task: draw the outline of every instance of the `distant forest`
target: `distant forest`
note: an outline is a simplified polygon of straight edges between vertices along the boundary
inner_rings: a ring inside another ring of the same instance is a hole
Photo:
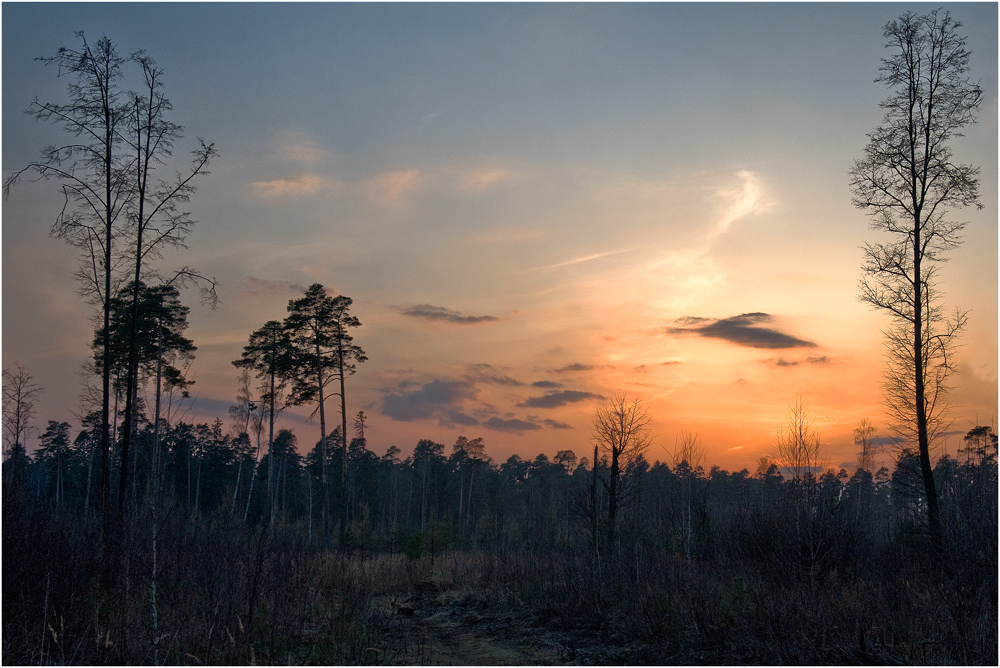
[[[997,437],[989,426],[970,430],[957,457],[942,456],[934,468],[947,535],[945,555],[929,555],[918,459],[911,451],[902,450],[893,469],[789,473],[764,460],[758,470],[731,472],[686,461],[649,463],[641,453],[621,466],[618,529],[608,541],[609,461],[606,453],[594,462],[569,451],[495,463],[482,440],[462,437],[449,446],[422,439],[405,459],[394,446],[381,456],[367,449],[360,413],[349,445],[345,479],[330,475],[331,514],[344,522],[323,524],[321,443],[301,457],[295,432],[279,430],[272,451],[255,460],[256,439],[216,423],[164,425],[162,477],[153,476],[153,427],[144,421],[136,440],[131,503],[116,524],[103,527],[95,498],[95,418],[74,437],[66,423],[49,422],[36,455],[8,459],[3,467],[4,595],[3,663],[154,663],[183,663],[381,663],[365,649],[390,643],[392,617],[374,604],[379,595],[403,596],[425,581],[473,589],[485,609],[514,600],[541,613],[547,625],[594,635],[606,653],[592,656],[605,662],[756,663],[996,663]],[[328,453],[328,471],[341,470],[341,449]],[[678,453],[702,458],[695,442]],[[364,569],[390,556],[378,575]],[[159,508],[152,504],[155,485],[162,485]],[[327,440],[340,441],[339,426]]]

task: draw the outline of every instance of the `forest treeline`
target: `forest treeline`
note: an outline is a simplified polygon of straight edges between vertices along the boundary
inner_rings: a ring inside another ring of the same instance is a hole
[[[4,462],[4,663],[154,663],[166,663],[329,662],[368,662],[360,645],[377,643],[377,622],[368,603],[391,583],[404,589],[451,555],[478,555],[470,586],[534,605],[557,623],[586,626],[609,641],[642,640],[661,653],[645,656],[694,663],[691,646],[703,647],[709,662],[837,662],[996,663],[997,436],[989,426],[969,431],[956,455],[938,457],[935,469],[947,535],[947,554],[922,559],[928,539],[918,457],[902,449],[893,468],[791,473],[764,459],[754,472],[692,466],[687,460],[649,463],[641,453],[623,463],[618,530],[607,542],[608,494],[606,453],[594,463],[571,452],[494,462],[483,439],[461,437],[451,446],[421,439],[407,458],[394,446],[381,456],[367,448],[362,413],[355,421],[343,484],[331,475],[333,515],[345,518],[339,534],[321,535],[322,444],[318,441],[301,456],[296,433],[282,429],[258,461],[253,436],[224,429],[223,423],[160,425],[164,464],[158,482],[153,475],[154,426],[145,421],[135,440],[132,498],[137,499],[111,536],[103,533],[94,486],[97,415],[74,436],[67,423],[49,421],[33,457],[23,453]],[[392,576],[341,581],[379,556],[396,559]],[[320,654],[308,632],[319,616],[333,626]],[[343,465],[340,448],[328,450],[327,467],[335,472]],[[159,482],[162,506],[155,511],[149,503]],[[343,597],[353,590],[358,600],[349,607]],[[339,426],[326,439],[339,443]]]

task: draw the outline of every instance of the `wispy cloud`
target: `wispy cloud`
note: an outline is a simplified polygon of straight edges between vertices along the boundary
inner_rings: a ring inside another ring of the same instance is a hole
[[[375,202],[389,204],[398,203],[417,189],[424,179],[420,171],[415,169],[384,172],[373,177],[363,184],[362,189],[369,198]]]
[[[624,249],[599,253],[589,254],[552,264],[537,267],[536,270],[549,270],[561,268],[592,261],[608,257],[611,257],[634,251],[634,248]]]
[[[420,304],[399,309],[403,315],[434,321],[456,324],[475,324],[499,321],[500,317],[491,315],[465,315],[444,307],[427,304]]]
[[[339,188],[341,184],[315,173],[305,173],[293,178],[253,182],[250,185],[256,193],[265,198],[274,198],[294,196],[313,195],[322,191],[334,190]]]
[[[283,136],[274,152],[275,157],[282,162],[307,167],[314,168],[324,163],[328,157],[328,152],[309,138],[298,133],[291,133]]]
[[[758,178],[752,171],[742,170],[735,173],[740,183],[733,187],[723,189],[718,192],[718,196],[728,203],[711,231],[710,239],[713,240],[726,232],[733,223],[739,220],[759,211],[764,206],[763,195],[763,189]]]
[[[284,281],[277,281],[250,276],[245,276],[241,282],[241,287],[242,291],[254,296],[277,295],[305,292],[307,288],[301,284]]]
[[[802,361],[800,360],[788,360],[782,357],[780,358],[771,358],[759,360],[763,364],[767,364],[782,367],[791,367],[798,366]],[[808,356],[804,361],[809,364],[818,365],[823,365],[830,364],[832,360],[827,356]]]
[[[592,370],[596,367],[590,364],[576,363],[571,364],[557,369],[549,370],[548,373],[558,374],[563,373],[572,373]]]
[[[772,328],[759,326],[763,323],[770,323],[775,319],[770,314],[757,312],[719,319],[688,316],[677,320],[674,327],[666,328],[668,334],[693,334],[703,337],[721,339],[741,346],[768,349],[784,349],[806,347],[816,347],[816,343],[784,333]]]
[[[490,364],[481,363],[473,365],[469,368],[469,377],[475,380],[488,383],[500,385],[516,387],[523,386],[523,382],[499,372]]]
[[[579,402],[590,399],[605,399],[602,395],[586,392],[570,390],[551,392],[539,397],[532,397],[519,404],[520,407],[539,408],[556,408],[571,403]]]
[[[499,168],[490,169],[481,169],[469,170],[462,172],[457,176],[456,183],[459,190],[470,192],[480,192],[500,183],[511,180],[515,174],[507,169]]]

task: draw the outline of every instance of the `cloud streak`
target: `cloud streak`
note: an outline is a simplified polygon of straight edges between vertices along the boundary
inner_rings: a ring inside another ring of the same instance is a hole
[[[532,397],[519,404],[520,407],[533,408],[554,408],[590,399],[604,399],[605,397],[601,395],[588,392],[569,390],[550,392],[542,396],[536,397]]]
[[[558,369],[549,370],[548,373],[556,374],[563,373],[569,373],[587,371],[594,369],[594,365],[579,363],[574,363]]]
[[[277,179],[269,181],[252,182],[250,185],[256,193],[265,198],[275,198],[313,195],[322,191],[335,189],[339,187],[338,183],[315,173],[305,173],[290,179]]]
[[[721,339],[740,346],[765,349],[816,348],[816,343],[787,334],[772,328],[760,325],[774,321],[774,317],[767,313],[755,312],[721,319],[715,319],[687,316],[676,321],[676,326],[667,328],[666,333],[676,335],[694,334],[701,337]]]
[[[514,418],[508,419],[493,417],[483,423],[483,426],[494,431],[509,433],[518,433],[541,429],[541,427],[536,423]]]
[[[414,306],[398,309],[404,315],[439,322],[445,322],[453,324],[476,324],[499,321],[500,317],[491,315],[483,315],[479,316],[465,315],[444,307],[427,304],[419,304]]]

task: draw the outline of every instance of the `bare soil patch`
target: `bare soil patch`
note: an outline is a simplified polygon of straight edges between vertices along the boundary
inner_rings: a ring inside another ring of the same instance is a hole
[[[421,582],[412,591],[396,597],[380,597],[374,601],[371,622],[378,630],[379,646],[371,650],[370,662],[385,665],[516,665],[531,666],[554,665],[597,665],[649,663],[651,649],[647,646],[610,642],[594,629],[573,628],[563,620],[554,619],[551,610],[537,610],[516,601],[499,602],[486,599],[481,593],[452,588],[446,583]]]

